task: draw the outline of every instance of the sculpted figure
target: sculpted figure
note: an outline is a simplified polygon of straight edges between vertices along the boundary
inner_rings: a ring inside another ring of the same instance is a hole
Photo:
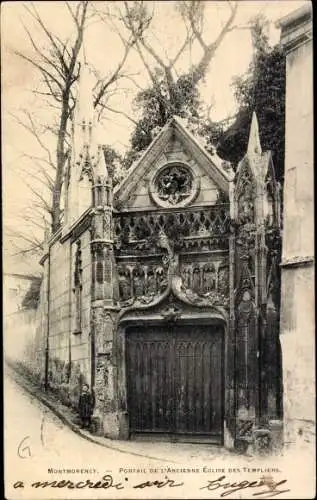
[[[215,286],[215,275],[214,266],[212,265],[207,264],[204,268],[203,273],[203,283],[202,290],[203,288],[203,293],[207,293],[213,290]]]
[[[128,269],[124,268],[120,268],[122,269],[119,269],[119,291],[120,297],[123,301],[127,300],[131,297],[132,293],[131,286],[130,277]]]
[[[191,269],[189,267],[185,267],[183,270],[183,281],[185,288],[191,288]]]
[[[247,183],[244,188],[244,193],[240,196],[238,205],[239,219],[241,223],[249,223],[253,222],[254,218],[254,199],[253,188],[251,184]]]
[[[199,267],[195,267],[193,271],[192,283],[192,287],[191,288],[197,293],[201,292],[200,272],[200,271]]]
[[[137,297],[143,296],[145,293],[144,273],[143,269],[139,267],[139,268],[134,269],[133,274],[133,282],[134,296]]]
[[[241,300],[238,307],[238,314],[241,321],[248,319],[250,315],[254,312],[254,307],[253,300],[251,294],[249,290],[245,290],[243,293]]]
[[[160,267],[156,270],[156,274],[157,288],[159,292],[161,292],[165,289],[167,285],[167,281],[166,276],[162,267]]]
[[[222,267],[219,269],[218,284],[218,289],[220,293],[226,296],[228,296],[229,292],[229,271],[228,267]]]
[[[147,294],[151,295],[155,295],[157,292],[157,284],[156,277],[155,273],[153,269],[150,269],[148,273],[147,280]]]

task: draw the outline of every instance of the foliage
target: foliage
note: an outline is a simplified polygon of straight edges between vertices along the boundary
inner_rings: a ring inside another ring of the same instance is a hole
[[[121,15],[126,29],[136,40],[134,47],[138,53],[151,82],[148,87],[137,94],[134,103],[140,117],[137,122],[131,138],[131,147],[124,159],[124,167],[129,168],[139,155],[151,142],[156,134],[165,124],[171,116],[177,115],[190,121],[198,121],[202,114],[198,85],[205,77],[211,62],[217,50],[227,33],[234,29],[233,22],[235,18],[239,2],[228,2],[228,17],[219,34],[210,42],[206,41],[204,31],[204,13],[205,3],[198,1],[177,1],[175,5],[176,11],[180,14],[182,23],[185,28],[185,34],[176,53],[173,57],[169,54],[164,58],[154,48],[150,41],[145,37],[151,24],[152,16],[145,2],[125,2],[125,13]],[[189,61],[192,47],[195,42],[201,49],[201,56],[195,64],[190,64],[187,70],[179,75],[177,68],[177,64],[181,56],[189,49]],[[154,68],[148,63],[145,54],[154,60]]]
[[[218,148],[218,152],[222,157],[236,165],[245,154],[253,110],[256,112],[259,124],[260,138],[263,151],[271,150],[278,180],[283,181],[284,165],[285,105],[285,84],[286,74],[284,53],[280,46],[270,47],[265,32],[265,21],[261,18],[257,18],[254,23],[252,34],[254,46],[254,57],[246,74],[234,80],[235,97],[239,105],[239,109],[234,123],[220,137]]]
[[[103,147],[103,151],[106,165],[108,169],[112,171],[113,183],[114,186],[119,183],[122,179],[124,175],[122,168],[122,159],[121,155],[112,147],[107,145]]]
[[[41,278],[34,278],[31,282],[30,288],[28,290],[22,302],[22,307],[26,309],[36,309],[39,303],[40,299]]]
[[[163,127],[171,116],[176,115],[185,118],[199,117],[199,113],[200,101],[197,86],[191,78],[190,73],[181,75],[175,82],[171,82],[170,87],[167,87],[165,78],[160,71],[156,71],[157,83],[138,93],[134,102],[136,110],[142,113],[139,121],[136,126],[131,138],[132,152],[138,152],[144,150],[151,142],[155,131]],[[130,152],[128,158],[134,159],[135,155]],[[162,101],[162,95],[164,95],[164,101]]]

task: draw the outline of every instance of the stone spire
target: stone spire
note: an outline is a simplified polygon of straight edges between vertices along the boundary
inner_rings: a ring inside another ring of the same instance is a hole
[[[104,132],[101,137],[101,129],[95,114],[93,99],[93,92],[96,82],[95,78],[87,62],[85,52],[84,41],[78,57],[79,65],[79,74],[76,103],[74,113],[72,136],[72,156],[70,172],[70,179],[68,192],[67,215],[66,215],[68,226],[74,223],[94,202],[94,196],[92,191],[96,183],[106,184],[108,180],[108,173],[102,148]],[[107,196],[102,196],[103,201]]]
[[[85,53],[84,40],[82,46],[78,55],[79,75],[76,100],[72,128],[72,152],[71,157],[67,198],[66,227],[72,225],[91,205],[92,194],[90,181],[93,181],[92,168],[93,157],[95,153],[92,147],[92,138],[94,126],[93,89],[95,84],[94,77],[87,63]]]
[[[84,52],[84,48],[82,48],[79,61],[80,61],[80,69],[79,86],[77,107],[78,111],[78,117],[81,122],[93,123],[94,114],[93,97],[93,89],[95,84],[95,80],[91,70],[88,65],[85,56]]]
[[[262,149],[260,141],[259,128],[257,117],[255,111],[253,111],[251,124],[248,143],[247,154],[248,157],[262,154]]]
[[[91,143],[94,120],[93,91],[95,80],[91,70],[88,65],[85,54],[84,43],[83,43],[78,57],[80,66],[78,88],[74,118],[74,152],[76,156],[75,161],[78,161],[78,155],[83,152],[84,147]]]
[[[96,181],[104,183],[108,180],[108,170],[106,165],[104,153],[102,148],[103,142],[104,132],[102,128],[100,122],[95,125],[94,131],[93,138],[95,154],[94,169],[94,176]]]

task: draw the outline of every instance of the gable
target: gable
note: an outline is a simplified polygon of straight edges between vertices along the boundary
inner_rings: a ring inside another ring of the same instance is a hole
[[[139,161],[131,170],[127,177],[115,191],[115,200],[117,207],[123,210],[151,210],[174,207],[211,205],[215,203],[220,191],[228,193],[229,189],[229,176],[221,166],[216,164],[210,155],[184,127],[180,120],[175,118],[166,125],[145,152]],[[219,164],[222,160],[215,156]]]

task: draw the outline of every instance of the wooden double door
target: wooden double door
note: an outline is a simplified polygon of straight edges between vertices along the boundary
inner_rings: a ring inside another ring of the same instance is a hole
[[[223,332],[221,326],[195,325],[166,326],[132,327],[127,329],[127,376],[128,402],[131,434],[150,433],[173,435],[177,437],[205,437],[217,443],[222,443],[223,415]]]

